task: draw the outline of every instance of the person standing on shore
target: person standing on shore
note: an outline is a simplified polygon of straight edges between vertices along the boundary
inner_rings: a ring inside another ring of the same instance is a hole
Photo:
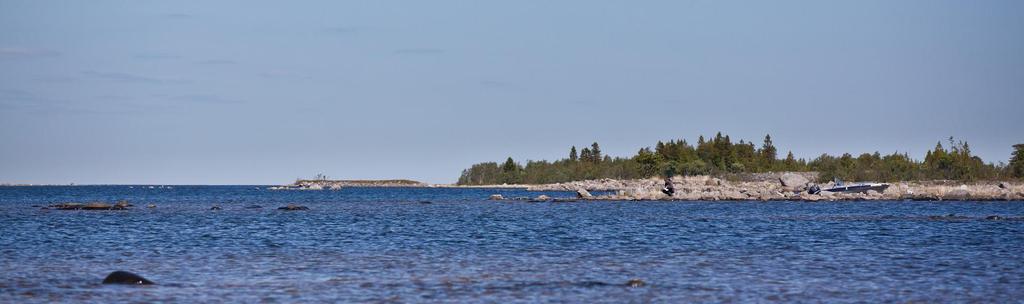
[[[664,186],[662,190],[662,192],[670,196],[671,196],[675,193],[674,184],[672,178],[674,174],[674,169],[670,168],[666,170]]]

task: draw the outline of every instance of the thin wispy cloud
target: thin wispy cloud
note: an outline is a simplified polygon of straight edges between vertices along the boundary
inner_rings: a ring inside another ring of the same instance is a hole
[[[361,28],[355,27],[350,27],[341,26],[337,27],[333,27],[323,28],[322,31],[323,33],[334,34],[348,34],[355,33],[361,30]]]
[[[244,103],[244,101],[236,99],[227,98],[219,96],[214,95],[200,94],[189,94],[187,95],[183,95],[169,96],[168,99],[174,101],[195,103],[204,104],[239,104]]]
[[[47,83],[67,83],[72,82],[76,80],[76,78],[72,77],[56,75],[57,76],[49,75],[42,76],[38,76],[31,79],[38,82]]]
[[[163,14],[162,16],[169,19],[190,19],[195,17],[194,15],[183,13],[166,13],[168,14]]]
[[[444,53],[445,51],[441,49],[433,48],[408,48],[406,49],[398,49],[393,53],[404,55],[435,55]]]
[[[58,56],[61,54],[58,52],[53,50],[37,48],[13,47],[0,47],[0,58],[15,58],[38,57],[49,57]]]
[[[179,59],[182,57],[175,55],[159,53],[144,53],[142,54],[137,54],[133,57],[137,59],[146,60],[168,60]]]
[[[261,77],[269,79],[293,79],[308,80],[313,78],[309,75],[298,73],[292,72],[284,70],[271,70],[257,74]]]
[[[185,83],[185,80],[159,78],[142,75],[132,74],[128,73],[114,72],[88,71],[84,71],[83,75],[91,78],[118,82],[133,83],[156,84],[176,84]]]
[[[230,65],[237,64],[237,62],[232,60],[220,59],[212,59],[208,60],[204,60],[196,62],[197,64],[204,65]]]

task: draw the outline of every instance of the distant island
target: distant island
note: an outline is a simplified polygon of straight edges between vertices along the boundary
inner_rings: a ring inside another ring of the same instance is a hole
[[[271,187],[268,189],[275,190],[337,190],[346,187],[425,187],[430,185],[418,181],[403,179],[377,180],[333,180],[322,174],[318,174],[314,179],[297,179],[293,184],[280,186]]]

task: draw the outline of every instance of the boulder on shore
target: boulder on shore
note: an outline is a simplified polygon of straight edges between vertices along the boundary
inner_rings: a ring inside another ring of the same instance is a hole
[[[949,192],[944,196],[942,197],[943,199],[954,200],[969,200],[971,197],[970,192],[967,190],[962,188],[960,189],[956,189]]]
[[[804,176],[792,173],[787,173],[782,175],[779,179],[780,182],[783,187],[789,190],[794,190],[799,191],[804,189],[804,188],[810,181],[806,178]]]
[[[577,196],[578,198],[587,199],[591,199],[594,197],[585,189],[581,189],[583,188],[576,190]]]
[[[155,283],[144,278],[136,274],[130,272],[124,271],[114,271],[105,278],[102,283],[105,284],[116,284],[139,285],[151,285]]]

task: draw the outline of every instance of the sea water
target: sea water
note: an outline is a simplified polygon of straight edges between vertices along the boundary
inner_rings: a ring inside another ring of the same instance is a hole
[[[0,302],[268,302],[668,302],[1021,302],[1024,294],[1024,202],[566,202],[488,201],[488,195],[573,197],[569,192],[529,192],[514,189],[348,188],[336,191],[272,191],[263,186],[35,186],[31,187],[0,187]],[[129,200],[135,207],[120,211],[45,210],[40,207],[56,203]],[[104,276],[115,270],[135,272],[157,283],[149,286],[101,285]],[[283,211],[276,208],[290,204],[310,207],[308,211]],[[992,214],[1006,219],[987,220]]]

